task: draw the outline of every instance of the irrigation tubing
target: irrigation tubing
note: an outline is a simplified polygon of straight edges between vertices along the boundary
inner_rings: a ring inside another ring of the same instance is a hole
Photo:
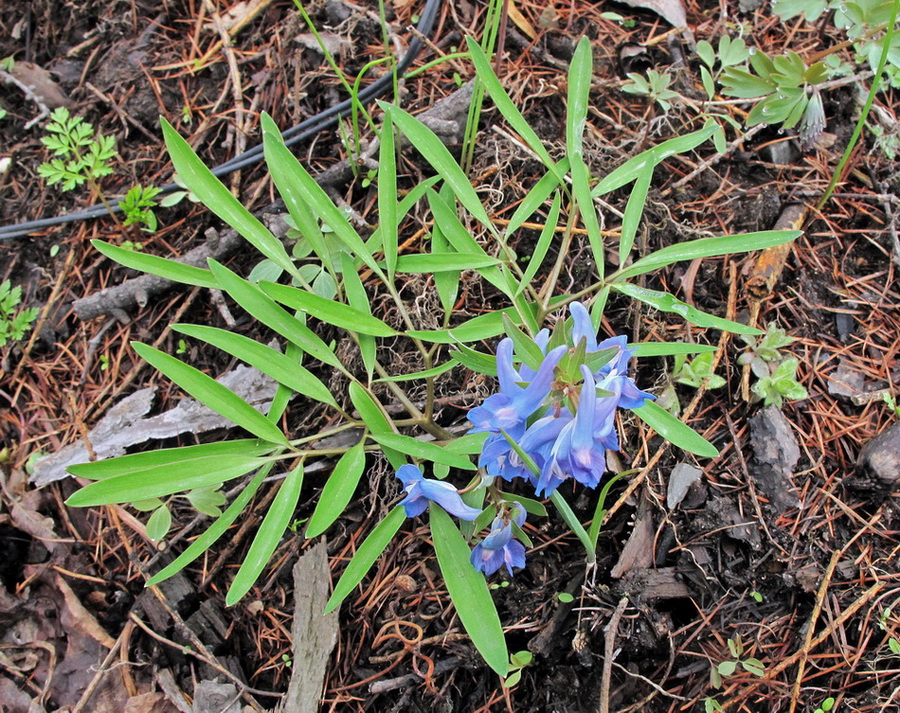
[[[120,212],[120,198],[108,202],[109,211],[105,205],[97,205],[90,208],[62,215],[0,227],[0,241],[14,239],[54,226],[87,220],[109,215],[110,211]],[[336,124],[339,119],[352,111],[353,99],[346,99],[286,130],[282,134],[285,144],[289,146],[299,143]],[[259,162],[263,156],[263,145],[258,145],[212,169],[214,176],[221,177]],[[380,77],[358,93],[357,100],[361,103],[367,103],[387,93],[393,85],[394,78],[392,73]],[[431,34],[442,0],[428,0],[416,28],[418,35],[427,38]],[[423,44],[420,36],[414,36],[409,43],[407,51],[399,61],[395,70],[398,77],[402,77],[421,51]],[[161,186],[161,195],[184,189],[177,184],[171,183]]]

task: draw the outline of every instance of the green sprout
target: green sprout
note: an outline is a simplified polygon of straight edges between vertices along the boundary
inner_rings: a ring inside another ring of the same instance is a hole
[[[647,72],[646,78],[637,73],[628,73],[629,81],[622,86],[622,90],[627,93],[646,96],[657,103],[665,111],[669,111],[671,107],[671,101],[679,96],[678,93],[668,88],[671,82],[671,77],[666,73],[660,73],[650,68]]]
[[[60,183],[62,191],[69,191],[87,182],[95,184],[97,179],[112,173],[111,161],[118,155],[115,146],[115,140],[112,136],[95,135],[93,126],[77,116],[72,117],[67,109],[60,107],[49,116],[51,120],[46,129],[49,135],[42,138],[42,142],[55,157],[38,167],[38,174],[46,179],[49,185]]]
[[[28,331],[40,312],[37,308],[17,309],[23,297],[20,286],[13,287],[7,279],[0,284],[0,347],[5,346],[8,342],[21,340]]]
[[[120,202],[119,206],[122,210],[125,217],[122,225],[142,224],[146,227],[142,230],[149,232],[155,232],[158,226],[157,219],[151,208],[155,207],[155,197],[160,193],[160,189],[155,187],[144,187],[138,184],[131,188]]]

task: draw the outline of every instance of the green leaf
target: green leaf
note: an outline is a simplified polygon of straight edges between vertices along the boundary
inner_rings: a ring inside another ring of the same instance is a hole
[[[694,344],[675,342],[667,343],[640,343],[630,344],[628,347],[634,350],[634,356],[639,357],[647,357],[670,356],[680,354],[688,354],[710,352],[716,351],[717,347],[713,345]]]
[[[199,557],[223,535],[239,515],[243,514],[250,501],[273,466],[273,461],[265,464],[243,489],[222,515],[207,528],[205,532],[195,539],[191,543],[176,559],[147,581],[147,586],[154,586],[177,573]]]
[[[210,260],[209,265],[221,287],[230,296],[244,309],[257,320],[292,342],[315,358],[340,370],[343,366],[334,353],[318,336],[297,318],[279,306],[257,286],[251,284],[214,260]]]
[[[272,453],[275,448],[272,444],[254,439],[241,439],[230,441],[148,451],[105,460],[68,466],[67,470],[76,477],[95,480],[130,474],[135,474],[161,466],[177,464],[195,459],[217,456],[242,456],[250,458],[257,458]]]
[[[348,390],[351,401],[366,426],[372,434],[387,435],[394,434],[395,430],[383,407],[367,389],[357,382],[352,381]],[[383,448],[383,453],[394,469],[398,469],[408,461],[399,451],[389,448]]]
[[[445,322],[452,313],[459,292],[460,276],[460,271],[451,271],[449,272],[436,272],[433,278],[436,290],[441,304],[444,309]],[[432,254],[450,253],[453,249],[440,226],[435,220],[431,236],[431,250]],[[430,205],[433,200],[442,201],[454,210],[456,205],[456,201],[448,185],[443,183],[437,199],[428,198]]]
[[[200,325],[172,324],[172,330],[199,339],[216,347],[254,367],[298,393],[334,407],[338,405],[328,388],[310,372],[285,355],[252,339],[218,328]]]
[[[360,583],[376,560],[380,557],[390,542],[399,530],[406,518],[405,508],[401,505],[397,505],[390,512],[372,531],[359,547],[347,567],[337,584],[325,608],[326,614],[337,608],[356,586]]]
[[[570,157],[570,171],[572,178],[572,187],[576,203],[589,239],[596,270],[601,280],[604,276],[605,264],[605,254],[602,235],[590,187],[590,174],[587,166],[581,156]]]
[[[509,671],[509,656],[499,617],[484,576],[473,568],[470,561],[471,552],[462,535],[448,514],[438,506],[430,505],[430,523],[437,560],[451,599],[463,625],[474,645],[489,666],[500,676],[506,676]]]
[[[261,283],[260,286],[265,293],[280,303],[315,317],[320,320],[358,333],[381,337],[395,336],[397,332],[380,320],[368,314],[341,303],[327,299],[298,288],[272,283]]]
[[[398,255],[398,226],[399,222],[397,200],[396,161],[394,131],[391,115],[385,113],[380,138],[378,173],[377,185],[378,189],[378,204],[382,246],[389,280],[393,281]]]
[[[696,43],[696,51],[701,60],[711,69],[714,67],[716,55],[712,46],[707,40],[702,40]]]
[[[342,253],[342,274],[346,298],[351,307],[360,312],[371,314],[371,308],[368,294],[357,270],[357,265],[353,258],[346,253]],[[375,338],[370,335],[360,334],[358,340],[361,355],[367,374],[367,379],[371,382],[377,359],[377,344]]]
[[[149,539],[155,543],[165,538],[171,528],[172,520],[171,513],[167,506],[163,505],[154,511],[146,523],[146,532]]]
[[[516,292],[516,296],[520,295],[530,284],[544,260],[551,244],[558,222],[561,204],[560,192],[556,192],[543,229]]]
[[[567,524],[582,544],[586,551],[586,559],[589,564],[593,563],[596,558],[595,549],[592,541],[588,533],[583,526],[564,498],[558,490],[551,493],[551,500]]]
[[[802,231],[762,231],[758,232],[711,238],[703,238],[665,247],[638,260],[617,274],[618,278],[627,278],[653,271],[676,262],[723,255],[744,253],[776,246],[789,242],[802,235]]]
[[[216,289],[218,285],[210,271],[165,258],[154,256],[133,250],[129,250],[97,240],[92,240],[91,244],[105,256],[124,266],[147,273],[159,276],[183,284]]]
[[[701,130],[668,140],[630,159],[600,180],[595,186],[592,193],[595,198],[619,188],[635,180],[644,169],[647,159],[650,159],[654,166],[673,155],[686,153],[691,151],[714,135],[721,128],[711,119]]]
[[[352,226],[343,212],[336,206],[328,195],[282,142],[271,133],[264,132],[264,144],[267,162],[273,175],[278,174],[285,183],[333,232],[333,233],[353,255],[361,260],[378,275],[382,274],[366,244]]]
[[[132,342],[132,346],[139,355],[199,402],[262,439],[285,446],[289,445],[287,439],[278,427],[257,410],[226,387],[202,372],[169,355],[150,346],[137,342]]]
[[[732,675],[736,670],[737,662],[733,661],[725,661],[718,664],[717,670],[720,675],[724,677],[728,677]]]
[[[402,255],[397,259],[396,271],[402,273],[428,274],[449,272],[493,267],[499,265],[502,261],[488,255],[476,256],[468,254],[440,252],[434,252],[427,254],[412,254]]]
[[[441,375],[449,371],[458,365],[457,361],[452,360],[443,364],[421,371],[408,374],[402,374],[376,379],[375,383],[386,382],[399,382],[422,379],[431,378]]]
[[[451,351],[450,356],[455,360],[475,372],[492,376],[497,376],[496,358],[494,356],[482,353],[463,344],[455,344],[456,351]]]
[[[205,488],[199,488],[189,491],[186,496],[192,507],[200,513],[213,517],[218,517],[222,514],[221,507],[225,505],[227,501],[224,493],[214,487],[209,487]]]
[[[308,539],[318,536],[331,526],[344,510],[349,503],[364,471],[366,459],[363,442],[351,448],[338,460],[321,493],[315,510],[307,526],[305,535]]]
[[[649,160],[639,171],[623,215],[621,234],[619,246],[619,264],[624,266],[632,249],[639,224],[642,217],[647,196],[652,179],[655,165]]]
[[[173,463],[167,463],[142,470],[138,472],[108,477],[90,484],[70,496],[66,504],[72,507],[85,507],[148,500],[203,487],[214,486],[247,473],[267,463],[264,459],[248,456],[233,455],[200,457]]]
[[[467,36],[466,40],[472,61],[478,76],[497,108],[506,120],[551,172],[556,174],[557,185],[564,182],[563,172],[559,170],[539,138],[507,93],[494,72],[488,59],[479,45],[472,38]]]
[[[451,188],[455,196],[471,215],[488,228],[493,230],[493,226],[481,201],[465,174],[443,143],[432,131],[418,120],[400,108],[379,101],[378,103],[385,112],[391,114],[394,124],[406,135],[410,142]]]
[[[370,437],[383,446],[417,458],[443,464],[463,470],[477,470],[477,466],[466,456],[454,453],[442,447],[430,442],[421,441],[411,437],[392,433],[372,433]]]
[[[227,606],[232,606],[246,594],[259,577],[274,553],[295,511],[304,479],[304,470],[302,462],[290,472],[281,485],[260,526],[245,558],[227,593],[225,601]]]
[[[509,236],[531,217],[557,187],[564,185],[553,172],[548,172],[532,187],[518,206],[505,230],[505,234]],[[566,173],[569,169],[568,159],[563,159],[557,165],[557,173]]]
[[[513,341],[516,353],[523,362],[528,366],[537,371],[544,359],[544,354],[532,338],[528,337],[520,328],[516,326],[508,316],[504,314],[503,319],[504,330],[508,336]]]
[[[706,458],[714,458],[718,456],[718,450],[710,443],[691,428],[670,414],[652,401],[645,401],[644,405],[632,411],[666,440],[684,450]]]
[[[691,323],[701,327],[709,327],[724,330],[738,334],[763,334],[762,330],[705,313],[679,300],[670,294],[644,288],[628,283],[618,283],[611,286],[614,290],[652,306],[662,311],[678,314]]]
[[[187,143],[169,123],[165,118],[160,118],[166,145],[176,172],[183,183],[207,208],[234,229],[264,255],[286,270],[292,272],[295,268],[282,243],[256,218],[252,215],[228,189],[203,163]]]

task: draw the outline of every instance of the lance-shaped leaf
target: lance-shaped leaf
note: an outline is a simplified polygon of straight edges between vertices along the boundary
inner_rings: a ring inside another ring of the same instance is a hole
[[[402,273],[425,274],[456,272],[464,270],[494,267],[499,265],[501,261],[488,255],[477,256],[457,253],[436,253],[402,255],[397,259],[396,271]]]
[[[632,249],[640,220],[643,214],[646,199],[653,175],[654,165],[649,159],[644,167],[640,169],[624,212],[623,217],[619,249],[619,264],[624,265]]]
[[[167,148],[176,171],[186,187],[211,211],[234,229],[264,255],[292,274],[297,270],[282,244],[258,219],[253,216],[227,188],[203,163],[187,143],[169,123],[166,119],[162,118],[161,123]]]
[[[362,580],[373,564],[381,555],[406,519],[404,506],[398,505],[378,524],[360,546],[335,587],[334,591],[326,605],[325,610],[326,614],[338,607],[341,603]]]
[[[652,357],[711,352],[717,351],[717,347],[713,345],[694,344],[677,342],[672,342],[668,343],[638,343],[630,344],[628,348],[633,349],[633,355],[637,357]]]
[[[91,244],[105,256],[126,267],[162,277],[179,283],[208,288],[218,288],[218,284],[210,271],[173,260],[130,250],[98,240],[92,240]]]
[[[379,158],[377,184],[378,194],[379,223],[381,231],[381,242],[387,268],[388,279],[392,281],[397,264],[398,248],[398,217],[395,144],[393,123],[390,114],[385,114],[380,137]]]
[[[243,514],[250,501],[275,463],[268,463],[253,477],[224,512],[172,562],[147,581],[147,586],[153,586],[176,574],[199,557],[223,535],[239,515]]]
[[[204,341],[243,361],[288,387],[299,393],[326,404],[337,407],[337,403],[328,388],[310,372],[285,355],[252,339],[218,328],[200,325],[174,324],[171,328],[178,332]]]
[[[226,596],[226,605],[231,606],[241,599],[254,584],[271,558],[292,518],[298,502],[304,478],[304,470],[301,463],[290,472],[281,485],[261,524],[246,556]]]
[[[380,275],[381,271],[365,243],[350,223],[344,213],[336,206],[328,195],[282,142],[268,133],[264,135],[267,162],[273,174],[278,172],[285,186],[302,198],[303,202],[332,230],[334,235],[344,244],[351,253]]]
[[[327,481],[319,498],[316,508],[307,526],[306,537],[311,538],[318,536],[334,523],[349,503],[364,471],[366,459],[363,442],[351,448],[339,459]]]
[[[426,460],[436,463],[440,463],[463,470],[476,470],[477,466],[466,456],[454,453],[433,443],[418,440],[407,436],[390,433],[372,433],[371,437],[381,445],[417,458]]]
[[[514,232],[526,222],[560,185],[564,185],[553,172],[548,172],[532,187],[518,206],[505,230],[507,236]],[[569,169],[568,159],[564,158],[557,165],[557,173],[565,174]]]
[[[258,457],[235,455],[219,455],[195,458],[148,468],[133,474],[118,475],[102,479],[88,485],[75,493],[66,501],[71,507],[83,507],[148,500],[203,487],[216,486],[226,481],[243,475],[265,464],[266,460]]]
[[[763,334],[762,330],[725,319],[703,312],[687,304],[668,293],[652,290],[628,283],[616,283],[611,287],[616,291],[629,296],[662,311],[678,314],[691,323],[701,327],[709,327],[723,330],[739,334],[747,334],[758,335]]]
[[[383,407],[370,391],[354,380],[350,385],[348,390],[351,401],[366,426],[372,434],[383,434],[387,435],[394,434],[395,430]],[[394,468],[398,469],[408,461],[399,451],[387,447],[384,447],[382,452]]]
[[[432,131],[416,118],[399,108],[379,101],[378,103],[385,112],[390,114],[394,124],[398,127],[425,159],[437,172],[450,187],[462,205],[481,223],[493,231],[493,226],[481,201],[465,174],[444,144]]]
[[[561,205],[561,198],[559,192],[554,194],[554,199],[547,217],[546,222],[516,292],[517,296],[524,292],[533,279],[547,254],[557,227]]]
[[[432,504],[429,509],[432,537],[438,562],[450,597],[465,629],[476,648],[490,667],[500,676],[506,676],[509,668],[509,656],[500,620],[484,576],[473,568],[470,560],[471,552],[461,533],[448,514],[441,508]]]
[[[148,345],[137,342],[132,342],[135,351],[146,361],[169,378],[182,389],[204,405],[264,440],[287,446],[289,444],[285,436],[275,424],[225,386],[193,367],[171,356]]]
[[[241,439],[222,442],[148,451],[95,462],[72,465],[66,468],[73,476],[94,480],[129,474],[137,474],[148,469],[190,461],[194,459],[216,456],[235,456],[258,457],[272,453],[276,448],[273,444],[255,439]]]
[[[244,309],[256,319],[286,338],[315,358],[339,369],[344,368],[334,353],[318,336],[297,318],[278,305],[258,287],[241,278],[230,270],[215,261],[210,260],[209,265],[221,287]]]
[[[632,411],[640,418],[664,438],[673,444],[687,451],[703,457],[712,458],[718,456],[718,450],[698,433],[652,401],[645,401],[643,405]]]
[[[357,262],[348,254],[342,252],[342,273],[345,294],[351,307],[366,314],[371,315],[371,307],[366,289],[359,275]],[[370,383],[377,359],[377,344],[374,336],[363,334],[358,334],[358,343],[363,361],[367,374],[367,378]]]
[[[469,50],[471,59],[474,65],[478,76],[497,108],[509,124],[523,139],[528,146],[540,159],[550,171],[555,173],[559,183],[563,182],[563,172],[559,171],[540,139],[509,96],[491,67],[490,62],[477,42],[467,35],[466,40]]]
[[[394,336],[398,333],[376,317],[339,302],[327,299],[298,288],[263,281],[260,286],[267,294],[280,303],[315,317],[320,320],[339,327],[363,334],[382,337]]]
[[[758,232],[694,240],[665,247],[638,260],[610,279],[627,278],[653,271],[676,262],[723,255],[744,253],[776,246],[789,242],[802,235],[802,231],[762,231]]]

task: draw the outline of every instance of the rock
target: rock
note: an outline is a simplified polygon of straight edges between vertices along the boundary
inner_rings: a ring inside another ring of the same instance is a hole
[[[682,502],[693,484],[699,481],[703,472],[687,463],[680,462],[675,465],[670,475],[667,491],[667,506],[671,510],[679,506]]]
[[[858,466],[861,471],[861,477],[854,479],[854,486],[858,487],[869,483],[872,489],[885,492],[889,492],[900,486],[900,422],[896,422],[864,445],[858,459]]]

